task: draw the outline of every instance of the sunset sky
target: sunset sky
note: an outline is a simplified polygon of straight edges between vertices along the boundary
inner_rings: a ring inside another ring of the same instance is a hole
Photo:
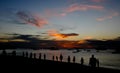
[[[38,35],[40,39],[55,40],[72,40],[91,39],[112,39],[118,37],[120,37],[120,0],[0,0],[0,38],[9,38],[14,35],[16,34],[27,35]]]

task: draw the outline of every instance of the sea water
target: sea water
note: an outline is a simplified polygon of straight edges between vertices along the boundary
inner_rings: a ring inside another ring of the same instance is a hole
[[[95,54],[94,55],[98,60],[99,58],[100,66],[101,67],[105,67],[109,68],[120,69],[120,54],[115,54],[111,53],[115,50],[108,50],[110,49],[106,50],[102,50],[98,52],[98,51],[94,49],[88,50],[81,49],[78,51],[74,50],[76,49],[70,50],[63,49],[61,50],[51,50],[47,49],[47,50],[42,49],[38,50],[26,49],[28,50],[22,49],[16,49],[17,55],[22,55],[22,52],[26,52],[30,53],[33,52],[31,53],[36,53],[36,58],[40,57],[39,56],[39,53],[41,53],[42,57],[43,60],[43,54],[46,54],[46,59],[51,60],[52,60],[53,55],[55,58],[55,62],[56,60],[56,56],[58,57],[58,61],[59,61],[59,57],[61,53],[63,56],[63,61],[66,62],[67,62],[67,59],[69,55],[71,59],[71,63],[74,55],[76,59],[76,61],[74,62],[79,63],[80,63],[80,60],[82,56],[84,60],[84,64],[87,65],[89,65],[89,57],[90,59],[91,55]],[[6,50],[8,54],[9,53],[10,53],[14,50]],[[3,50],[0,50],[0,54],[2,51]]]

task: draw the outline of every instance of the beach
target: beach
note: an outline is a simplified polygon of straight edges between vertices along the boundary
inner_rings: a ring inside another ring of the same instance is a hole
[[[101,67],[95,67],[93,68],[85,65],[77,64],[79,63],[74,63],[62,62],[58,61],[46,60],[33,58],[29,58],[21,56],[10,56],[0,55],[0,64],[2,69],[0,70],[4,70],[4,69],[6,70],[11,69],[12,72],[12,70],[15,71],[17,69],[21,71],[28,70],[30,71],[33,70],[40,72],[42,71],[43,72],[49,71],[51,72],[55,72],[57,70],[58,72],[61,71],[59,72],[64,71],[62,72],[66,71],[71,72],[69,71],[80,72],[98,72],[96,73],[101,72],[120,72],[120,70],[116,69],[105,68]]]

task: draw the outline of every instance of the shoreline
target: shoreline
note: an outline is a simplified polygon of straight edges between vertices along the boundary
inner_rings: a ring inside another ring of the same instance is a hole
[[[92,68],[88,66],[79,64],[77,63],[70,63],[57,61],[47,60],[32,58],[28,58],[21,56],[6,56],[0,55],[0,62],[1,68],[2,66],[4,70],[5,69],[12,67],[14,70],[14,67],[19,67],[17,68],[21,67],[21,69],[27,68],[31,68],[34,69],[35,68],[46,69],[46,70],[51,68],[55,68],[68,71],[68,70],[71,71],[76,70],[74,71],[89,72],[94,72],[92,71],[97,72],[105,72],[103,71],[108,72],[120,72],[120,70],[116,69],[106,68],[102,67],[98,67]]]
[[[43,58],[44,50],[40,51],[41,52],[32,51],[20,50],[21,51],[17,50],[6,50],[7,55],[12,55],[12,52],[15,51],[16,51],[16,55],[18,56],[22,56],[23,54],[22,53],[24,52],[26,56],[26,53],[28,53],[28,57],[30,57],[30,53],[33,52],[33,54],[36,53],[36,57],[38,60],[39,56],[39,52],[40,53],[42,54],[42,60]],[[106,68],[115,69],[119,69],[120,70],[119,64],[117,64],[114,68],[113,64],[114,65],[113,63],[115,62],[111,63],[107,66],[108,65],[104,65],[104,63],[99,65],[101,66],[99,67]],[[48,57],[45,57],[49,60],[52,60],[52,56],[50,54],[50,57],[48,52],[46,56]],[[88,63],[88,59],[86,62],[86,59],[84,65],[89,66]],[[63,60],[65,62],[67,62],[67,58],[66,60],[67,56],[65,56]],[[77,59],[76,62],[77,63],[81,64],[80,63],[80,61],[79,63]],[[2,54],[2,50],[3,51],[2,49],[0,53]],[[60,52],[57,52],[60,54],[61,50]],[[55,55],[56,56],[60,56],[59,55]],[[55,57],[55,61],[56,61],[56,57]],[[54,54],[54,50],[53,52]],[[53,53],[53,57],[54,55]],[[42,53],[42,51],[43,51],[43,52]],[[46,53],[45,52],[45,54],[46,54]],[[63,53],[63,55],[64,55],[64,54]],[[95,53],[95,55],[96,55],[96,54]],[[33,56],[34,58],[34,55]],[[72,56],[71,57],[72,59]],[[66,58],[65,59],[65,57],[66,57]],[[78,56],[78,58],[79,58],[79,57]],[[117,68],[117,66],[118,66],[118,67]]]

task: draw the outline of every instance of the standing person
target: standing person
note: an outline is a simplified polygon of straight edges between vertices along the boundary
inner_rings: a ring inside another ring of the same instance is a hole
[[[97,60],[94,56],[93,54],[89,60],[89,65],[92,67],[96,67]]]
[[[30,58],[32,58],[32,54],[33,55],[31,51],[30,56]]]
[[[44,60],[46,60],[46,54],[44,54]]]
[[[74,55],[73,57],[73,62],[74,64],[76,59]]]
[[[52,60],[54,61],[54,56],[53,54]]]
[[[2,53],[2,55],[6,56],[7,54],[6,50],[3,50]]]
[[[26,56],[28,59],[28,52],[26,52]]]
[[[62,54],[60,54],[60,60],[62,63],[63,58]]]
[[[36,59],[36,53],[34,53],[34,59]]]
[[[69,55],[68,58],[68,63],[70,63],[70,59],[71,60]]]
[[[96,61],[97,64],[97,67],[99,67],[99,59],[96,59],[97,63]]]
[[[25,57],[25,53],[23,51],[22,56]]]
[[[56,61],[58,61],[58,56],[56,56]]]
[[[12,51],[12,56],[16,56],[16,51]]]
[[[82,56],[80,61],[81,63],[82,66],[84,64],[84,60]]]
[[[41,53],[39,53],[39,58],[41,61]]]

